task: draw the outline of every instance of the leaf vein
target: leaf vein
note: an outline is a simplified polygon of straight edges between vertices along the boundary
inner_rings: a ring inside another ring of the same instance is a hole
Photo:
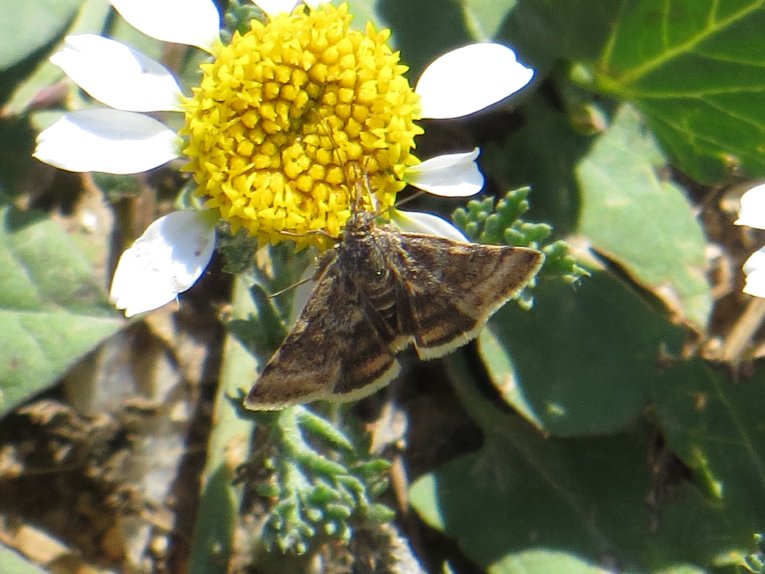
[[[748,7],[742,9],[721,20],[717,20],[686,40],[651,59],[647,60],[642,64],[622,74],[617,80],[624,86],[634,83],[642,77],[680,55],[691,51],[702,42],[720,31],[744,18],[754,11],[762,7],[765,0],[758,0]]]

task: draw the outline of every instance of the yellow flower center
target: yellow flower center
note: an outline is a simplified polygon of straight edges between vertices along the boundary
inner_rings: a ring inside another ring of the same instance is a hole
[[[249,33],[235,34],[230,44],[217,46],[212,63],[202,65],[203,79],[185,104],[186,120],[181,133],[189,138],[184,153],[191,159],[184,169],[192,172],[208,207],[217,209],[235,231],[244,228],[262,244],[291,239],[302,245],[323,245],[322,233],[338,237],[351,213],[354,190],[347,167],[356,164],[366,173],[376,197],[374,209],[382,211],[394,204],[396,194],[404,187],[403,170],[419,161],[412,153],[414,137],[423,131],[413,122],[419,118],[419,99],[403,75],[407,69],[387,44],[389,30],[377,32],[370,23],[364,32],[350,30],[348,7],[325,4],[313,11],[301,6],[291,14],[282,14],[265,24],[253,20]],[[361,198],[371,208],[372,198]]]

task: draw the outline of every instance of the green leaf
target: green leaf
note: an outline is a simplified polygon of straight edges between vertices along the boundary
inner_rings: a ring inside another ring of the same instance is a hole
[[[734,381],[721,370],[713,370],[700,360],[679,363],[666,370],[656,381],[654,389],[657,421],[669,445],[695,474],[698,483],[704,487],[710,499],[715,500],[724,510],[728,519],[742,535],[751,537],[754,532],[762,531],[765,524],[765,427],[763,423],[762,406],[765,402],[765,370],[759,368],[751,379]]]
[[[498,312],[478,341],[480,354],[492,380],[507,401],[538,426],[555,435],[575,435],[617,431],[636,418],[647,403],[651,387],[659,372],[658,360],[662,348],[676,349],[684,338],[683,332],[637,296],[634,291],[611,274],[595,272],[573,287],[562,282],[540,281],[534,291],[535,305],[528,313],[510,304]]]
[[[765,140],[765,88],[761,73],[765,60],[762,31],[765,27],[765,13],[762,0],[628,0],[621,2],[604,2],[600,0],[521,0],[502,30],[502,38],[519,49],[521,56],[543,73],[556,58],[568,62],[581,83],[593,91],[635,104],[645,115],[656,137],[678,167],[701,182],[712,183],[727,175],[738,165],[755,176],[765,175],[765,158],[760,143]]]
[[[535,97],[518,109],[523,118],[523,126],[501,146],[491,145],[481,149],[481,164],[487,172],[502,178],[500,186],[503,190],[529,186],[533,189],[529,195],[531,207],[528,219],[552,224],[556,238],[560,238],[576,229],[580,206],[578,187],[572,166],[587,153],[593,139],[574,132],[565,114],[545,101]]]
[[[464,15],[458,2],[438,0],[385,0],[377,4],[377,10],[385,26],[393,30],[392,41],[401,52],[402,63],[410,67],[410,72],[407,74],[413,86],[428,63],[449,50],[468,44],[472,41],[464,19]],[[427,33],[423,33],[423,23],[433,23],[427,27]]]
[[[677,186],[659,179],[656,171],[665,165],[661,154],[650,135],[646,133],[637,114],[629,106],[620,109],[609,129],[598,138],[590,152],[579,164],[576,171],[582,195],[580,231],[587,236],[593,247],[616,262],[634,279],[661,299],[679,320],[688,322],[701,332],[705,329],[712,302],[711,291],[705,277],[705,237],[691,206],[681,190]]]
[[[82,0],[37,0],[33,2],[15,2],[11,0],[1,0],[0,5],[0,20],[6,24],[0,37],[0,73],[17,64],[56,39],[66,28],[69,22],[74,16]]]
[[[555,0],[519,0],[517,6],[505,23],[501,32],[501,39],[510,45],[516,47],[524,60],[528,61],[539,71],[545,71],[555,59],[571,61],[593,61],[601,51],[620,11],[621,2],[605,2],[601,0],[569,0],[562,2]]]
[[[49,89],[52,85],[66,77],[62,70],[48,61],[46,57],[62,43],[54,45],[52,41],[62,39],[66,35],[86,33],[100,33],[103,29],[105,21],[110,10],[110,5],[105,0],[69,0],[63,4],[52,0],[51,5],[55,5],[59,10],[68,4],[77,9],[76,17],[71,16],[66,29],[63,28],[46,40],[46,52],[38,52],[33,55],[40,59],[40,63],[30,75],[28,70],[18,70],[9,77],[12,83],[12,95],[4,110],[5,114],[10,117],[24,112],[33,102],[39,107],[46,107],[46,98],[57,104],[61,94]],[[27,5],[41,8],[43,4],[35,2]],[[55,21],[56,26],[63,26],[66,20]],[[19,3],[13,3],[14,10],[18,9]]]
[[[760,149],[765,137],[765,85],[762,81],[762,69],[765,64],[765,46],[762,41],[762,31],[765,27],[765,13],[762,0],[632,0],[625,3],[600,56],[595,63],[596,86],[604,92],[634,102],[646,115],[651,126],[663,145],[680,167],[701,181],[712,182],[722,177],[736,164],[757,175],[765,175],[765,157]]]
[[[610,571],[593,562],[587,561],[571,553],[546,549],[534,549],[516,553],[491,565],[486,571],[490,574],[545,574],[549,573],[582,574],[604,574]],[[705,574],[708,570],[688,565],[672,565],[667,568],[656,569],[656,574]]]
[[[386,27],[384,22],[378,17],[377,10],[378,1],[374,0],[351,0],[349,3],[350,8],[349,13],[353,15],[352,25],[353,29],[364,30],[367,22],[372,22],[378,30]]]
[[[487,570],[489,574],[522,574],[556,572],[568,574],[603,574],[604,570],[597,565],[584,560],[570,553],[546,549],[533,549],[512,554],[492,564]]]
[[[225,344],[213,417],[214,421],[209,439],[206,461],[202,476],[202,487],[196,516],[188,570],[190,574],[213,574],[226,572],[228,563],[235,550],[235,536],[242,499],[242,485],[234,483],[237,467],[245,462],[249,452],[248,446],[255,425],[251,418],[241,417],[231,398],[242,392],[242,386],[256,377],[256,360],[235,337],[229,335]],[[239,318],[252,312],[253,304],[246,281],[236,278],[232,298],[232,316]]]
[[[283,553],[301,555],[326,542],[326,535],[347,544],[355,530],[364,528],[364,519],[376,520],[383,516],[381,506],[368,513],[373,498],[381,494],[387,484],[387,461],[372,458],[337,427],[301,406],[293,406],[277,411],[256,414],[262,429],[268,429],[268,437],[263,440],[256,439],[259,447],[249,464],[259,470],[254,486],[259,493],[268,497],[257,502],[267,508],[260,540],[269,551],[276,547]]]
[[[45,570],[21,557],[17,552],[1,544],[0,545],[0,572],[7,574],[45,574]]]
[[[570,439],[547,438],[512,414],[498,411],[475,387],[468,369],[452,356],[445,360],[463,404],[484,433],[483,447],[477,452],[455,459],[417,480],[409,492],[414,508],[428,524],[457,541],[464,553],[480,566],[497,572],[502,567],[519,569],[530,551],[560,552],[575,556],[584,563],[602,564],[604,559],[626,571],[659,572],[685,566],[689,568],[715,565],[750,545],[751,533],[742,535],[728,523],[736,518],[725,515],[717,503],[704,497],[695,486],[672,475],[671,490],[653,474],[646,461],[651,445],[650,432],[637,425],[630,434]],[[550,567],[539,567],[538,573],[566,571]],[[555,557],[550,555],[548,564],[540,557],[540,563],[551,566]],[[645,502],[652,495],[655,504]]]
[[[101,286],[95,282],[93,269],[74,241],[56,223],[46,220],[39,214],[23,213],[9,207],[0,208],[0,265],[3,271],[0,277],[0,415],[6,412],[33,394],[55,383],[73,363],[125,324],[109,307]]]
[[[461,4],[467,25],[475,41],[488,41],[494,38],[506,17],[510,14],[517,4],[517,0],[462,0]]]

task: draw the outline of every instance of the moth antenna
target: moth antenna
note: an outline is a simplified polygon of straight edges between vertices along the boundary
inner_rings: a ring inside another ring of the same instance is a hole
[[[282,295],[287,292],[304,284],[307,283],[313,279],[313,277],[307,277],[300,280],[282,289],[268,295],[269,299],[275,298]]]
[[[338,239],[323,229],[315,229],[313,230],[309,230],[302,233],[298,233],[284,230],[277,232],[284,236],[294,237],[300,237],[317,235],[321,235],[325,237],[334,240]]]
[[[369,198],[374,218],[378,218],[395,207],[402,204],[419,195],[421,191],[411,197],[404,200],[396,202],[395,206],[393,205],[386,208],[380,208],[378,198],[374,191],[370,180],[369,173],[366,169],[363,169],[361,174],[356,179],[356,184],[357,188],[363,185]],[[357,164],[356,169],[361,169]],[[360,191],[358,192],[360,196]]]
[[[359,169],[361,169],[365,189],[369,197],[370,204],[374,213],[376,217],[383,213],[379,211],[379,204],[378,199],[373,190],[369,176],[369,171],[366,165]],[[365,157],[365,163],[368,163],[368,158]]]
[[[419,197],[425,193],[424,191],[418,190],[405,198],[398,201],[396,203],[397,206],[403,205]]]
[[[375,213],[377,209],[377,199],[373,192],[369,178],[368,171],[359,166],[357,162],[350,162],[348,171],[349,175],[347,181],[348,188],[353,191],[354,195],[353,200],[354,213],[359,213],[365,211],[363,200],[365,191],[369,199],[372,209],[372,213]]]
[[[368,170],[366,167],[371,158],[364,157],[364,165],[360,167],[357,161],[348,161],[341,156],[342,151],[339,145],[335,139],[331,130],[328,126],[320,122],[319,125],[324,133],[333,145],[333,152],[339,165],[342,169],[346,187],[351,198],[352,213],[355,214],[367,211],[364,207],[364,189],[369,199],[375,218],[381,214],[377,212],[378,206],[377,198],[373,191],[369,179]]]

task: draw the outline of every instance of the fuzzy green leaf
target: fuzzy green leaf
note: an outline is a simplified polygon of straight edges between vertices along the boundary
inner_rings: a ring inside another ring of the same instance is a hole
[[[395,517],[395,512],[385,504],[375,503],[365,509],[364,516],[366,520],[372,523],[382,523],[392,521]]]
[[[108,305],[102,286],[96,282],[93,268],[78,246],[59,225],[38,214],[20,212],[10,207],[0,208],[0,265],[4,271],[0,274],[0,390],[0,414],[6,412],[35,393],[55,383],[73,363],[119,329],[124,323]]]
[[[373,498],[381,494],[380,484],[386,484],[387,463],[360,454],[348,437],[326,420],[302,407],[291,407],[275,413],[263,413],[257,416],[262,422],[261,428],[268,428],[269,436],[249,465],[257,470],[258,479],[252,484],[254,492],[262,496],[264,489],[260,486],[266,483],[268,498],[261,501],[270,508],[264,522],[263,541],[267,549],[276,544],[282,552],[305,553],[315,543],[314,539],[320,532],[346,543],[353,534],[353,528],[369,520],[367,514]],[[373,516],[382,516],[378,509]]]
[[[298,421],[306,431],[321,437],[329,442],[334,446],[350,451],[353,451],[353,446],[346,436],[325,419],[308,410],[302,410],[298,415]]]

